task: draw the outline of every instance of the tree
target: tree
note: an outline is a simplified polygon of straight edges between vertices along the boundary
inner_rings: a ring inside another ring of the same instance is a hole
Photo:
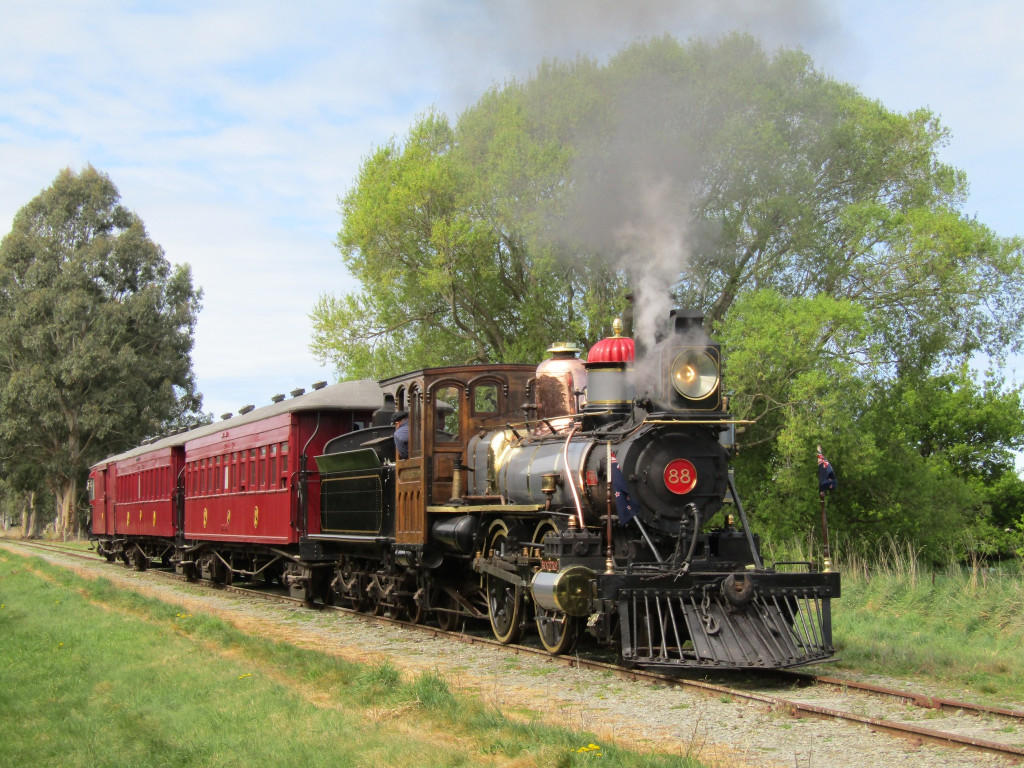
[[[837,466],[856,468],[846,491],[833,497],[838,517],[860,531],[897,530],[913,537],[951,531],[990,514],[985,491],[1012,467],[1011,452],[1022,445],[1020,432],[1006,426],[1024,421],[1018,390],[975,382],[966,367],[976,354],[999,356],[1019,349],[1024,335],[1024,241],[1001,237],[962,211],[968,187],[965,175],[938,158],[949,133],[927,109],[898,114],[824,74],[799,50],[766,51],[749,35],[732,35],[713,43],[659,38],[632,44],[607,61],[544,62],[529,80],[496,86],[453,123],[433,112],[417,122],[403,146],[393,142],[369,156],[344,202],[339,246],[361,290],[343,298],[323,297],[315,312],[317,350],[347,375],[396,373],[401,368],[478,359],[535,361],[543,345],[560,337],[589,345],[626,306],[626,293],[634,293],[635,336],[648,340],[671,304],[701,309],[722,342],[736,414],[749,422],[738,469],[763,517],[780,532],[797,532],[814,511],[813,446],[825,442]],[[949,427],[955,412],[984,403],[990,407],[968,430]]]
[[[63,169],[50,186],[17,213],[11,232],[0,241],[0,459],[24,477],[40,478],[56,499],[61,527],[66,536],[75,526],[74,511],[88,465],[103,456],[126,448],[157,432],[164,421],[184,410],[197,411],[202,400],[195,390],[190,355],[200,295],[193,287],[188,266],[171,267],[161,248],[150,239],[140,218],[121,204],[118,191],[107,175],[89,165],[80,172]]]
[[[345,376],[383,376],[395,371],[440,364],[533,361],[553,339],[597,340],[586,305],[598,291],[586,291],[586,284],[617,286],[617,276],[606,268],[597,280],[552,258],[544,249],[528,249],[522,232],[505,225],[495,206],[502,196],[495,189],[484,189],[471,176],[476,172],[465,153],[456,152],[454,132],[445,118],[432,112],[420,118],[401,147],[394,140],[373,152],[361,167],[358,183],[341,202],[346,222],[337,240],[346,265],[363,289],[343,297],[322,296],[313,311],[314,337],[312,348],[321,358],[331,360]]]

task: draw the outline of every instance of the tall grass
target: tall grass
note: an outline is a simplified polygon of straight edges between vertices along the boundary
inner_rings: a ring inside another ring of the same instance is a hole
[[[918,677],[951,687],[1024,703],[1024,569],[1020,560],[989,565],[977,559],[966,564],[950,560],[943,568],[927,565],[920,550],[910,543],[890,539],[877,544],[873,549],[847,546],[841,542],[834,560],[842,576],[842,597],[832,603],[834,636],[839,660],[833,665],[870,674]],[[820,555],[811,542],[796,541],[769,555],[777,559],[813,560]]]
[[[104,582],[81,579],[40,559],[23,559],[0,549],[0,723],[0,766],[240,766],[261,765],[345,768],[349,766],[577,766],[595,764],[647,767],[700,765],[674,755],[634,753],[606,743],[591,751],[596,736],[507,717],[493,707],[453,691],[438,672],[407,677],[391,664],[360,665],[272,639],[250,636],[213,616],[192,613]]]

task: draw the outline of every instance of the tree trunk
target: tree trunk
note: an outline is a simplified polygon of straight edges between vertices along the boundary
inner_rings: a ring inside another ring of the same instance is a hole
[[[36,517],[35,500],[35,491],[27,493],[26,502],[22,514],[22,538],[35,538]]]
[[[60,482],[55,489],[58,513],[58,520],[57,531],[65,542],[74,532],[74,522],[77,493],[77,477],[73,476],[69,478],[62,478]]]

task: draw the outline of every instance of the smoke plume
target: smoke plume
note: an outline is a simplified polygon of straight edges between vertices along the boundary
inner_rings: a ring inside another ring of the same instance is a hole
[[[715,121],[714,110],[726,108],[709,101],[706,92],[692,94],[686,81],[656,73],[642,73],[613,96],[599,126],[581,138],[571,175],[572,187],[559,206],[558,219],[545,221],[544,231],[559,244],[558,250],[627,272],[635,289],[634,336],[652,340],[656,326],[667,317],[671,291],[691,255],[693,238],[692,209],[701,180],[702,136]],[[634,41],[661,37],[713,39],[733,30],[756,36],[766,50],[782,45],[811,47],[835,36],[836,20],[823,0],[594,0],[492,0],[483,3],[463,0],[445,3],[422,2],[412,17],[441,63],[443,75],[458,97],[470,102],[491,85],[509,78],[527,79],[543,59],[576,60],[580,55],[601,61]]]

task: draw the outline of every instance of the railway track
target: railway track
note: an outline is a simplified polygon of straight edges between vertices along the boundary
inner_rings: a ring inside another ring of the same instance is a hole
[[[792,716],[838,720],[863,725],[875,731],[916,741],[982,751],[1019,762],[1024,761],[1024,710],[991,706],[830,676],[787,671],[745,677],[742,688],[735,683],[736,674],[722,675],[721,679],[729,678],[731,684],[677,674],[668,674],[629,668],[594,655],[550,656],[542,647],[527,645],[503,645],[482,632],[443,630],[436,627],[367,614],[336,606],[320,607],[345,613],[364,621],[392,625],[458,642],[499,648],[508,653],[541,656],[551,662],[577,668],[603,671],[619,678],[660,686],[681,688],[712,696],[759,703]],[[234,585],[228,586],[199,581],[189,583],[257,599],[302,604],[302,600],[275,591]],[[50,542],[3,540],[20,548],[54,553],[95,563],[100,562],[95,554]],[[957,719],[958,729],[952,730],[924,726],[914,720],[914,714],[924,711],[928,717],[947,712]],[[902,711],[892,715],[879,716],[855,710],[870,709],[873,699],[899,705]],[[153,569],[150,573],[156,578],[185,582],[185,576]],[[971,719],[965,728],[965,715]]]

